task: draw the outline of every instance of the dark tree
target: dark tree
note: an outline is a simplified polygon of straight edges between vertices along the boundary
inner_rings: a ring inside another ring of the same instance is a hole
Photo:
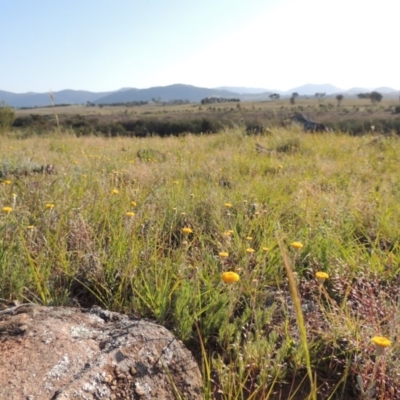
[[[274,94],[269,95],[269,98],[273,100],[278,100],[280,99],[280,95],[276,93],[272,93]]]
[[[297,92],[293,92],[295,93],[292,93],[292,97],[290,99],[290,104],[294,105],[296,100],[299,95]]]
[[[363,99],[371,99],[371,93],[361,93],[357,95],[358,98]]]
[[[339,93],[336,97],[336,99],[338,103],[338,107],[340,107],[341,103],[343,100],[344,96],[340,94]]]
[[[372,103],[378,103],[382,100],[383,96],[378,92],[374,91],[369,94],[369,97]]]

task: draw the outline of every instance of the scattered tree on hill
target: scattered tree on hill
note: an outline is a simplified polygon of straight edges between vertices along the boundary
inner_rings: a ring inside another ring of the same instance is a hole
[[[336,99],[338,103],[338,107],[340,107],[341,103],[343,100],[344,96],[342,94],[338,94],[336,97]]]
[[[280,99],[280,95],[278,93],[274,93],[270,95],[269,94],[269,98],[272,100],[278,100]]]
[[[315,96],[318,100],[320,102],[322,101],[324,96],[325,96],[326,93],[315,93]]]
[[[295,102],[299,95],[297,92],[293,92],[295,93],[292,93],[292,95],[290,99],[290,102],[293,106],[295,103]]]
[[[382,100],[383,96],[378,92],[374,91],[369,94],[369,97],[372,103],[378,103]]]
[[[373,91],[374,92],[366,93],[361,93],[357,95],[358,98],[363,99],[370,99],[372,103],[377,103],[381,101],[383,97],[379,92]]]
[[[240,102],[240,99],[234,98],[213,97],[212,97],[207,97],[201,100],[201,104],[210,104],[215,103],[232,102]]]
[[[6,133],[11,127],[15,119],[15,113],[13,109],[3,103],[4,104],[0,104],[0,135],[2,135]]]

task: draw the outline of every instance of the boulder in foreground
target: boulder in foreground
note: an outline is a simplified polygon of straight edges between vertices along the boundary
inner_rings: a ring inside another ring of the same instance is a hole
[[[0,399],[28,400],[108,399],[176,399],[178,393],[185,399],[202,399],[202,381],[200,372],[194,359],[190,353],[167,329],[154,323],[97,308],[81,309],[58,307],[45,307],[28,304],[24,304],[0,311]]]

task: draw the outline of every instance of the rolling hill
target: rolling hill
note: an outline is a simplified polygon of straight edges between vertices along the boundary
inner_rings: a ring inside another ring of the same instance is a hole
[[[290,97],[292,93],[296,92],[301,96],[313,96],[317,93],[326,93],[326,96],[333,96],[339,93],[349,97],[354,97],[359,93],[371,92],[371,89],[359,88],[353,88],[348,90],[344,90],[329,84],[308,84],[293,88],[287,91],[271,90],[256,88],[234,87],[220,87],[211,89],[182,84],[173,84],[175,85],[153,87],[144,89],[130,88],[123,88],[115,91],[105,92],[93,92],[81,90],[72,90],[68,89],[51,93],[14,93],[0,90],[0,104],[3,102],[12,107],[18,108],[43,107],[52,105],[51,94],[55,105],[66,104],[85,104],[88,102],[96,104],[103,104],[122,103],[140,101],[152,101],[152,99],[163,102],[174,100],[187,100],[191,102],[200,102],[203,98],[208,97],[238,98],[243,101],[260,101],[269,100],[270,93],[279,93],[282,98]],[[399,96],[399,92],[394,89],[386,87],[381,87],[374,90],[382,93],[386,97],[395,98]]]

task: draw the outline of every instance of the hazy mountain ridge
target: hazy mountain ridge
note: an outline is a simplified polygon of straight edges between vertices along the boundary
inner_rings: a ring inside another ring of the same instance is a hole
[[[301,86],[297,87],[294,88],[289,91],[285,92],[288,94],[297,93],[301,96],[308,96],[315,95],[315,93],[324,93],[327,95],[331,95],[346,92],[342,89],[330,84],[306,84]]]
[[[232,92],[243,95],[248,94],[259,94],[277,92],[282,93],[279,91],[273,91],[268,89],[258,88],[237,87],[224,86],[220,87],[214,88],[220,90],[224,90]]]
[[[61,104],[84,104],[88,102],[93,102],[102,97],[106,96],[112,92],[99,92],[97,93],[88,91],[67,89],[55,92],[39,93],[28,92],[30,93],[13,93],[0,90],[0,102],[3,102],[10,106],[17,108],[26,107],[36,107],[51,106],[52,104],[51,95],[53,98],[54,104],[58,105]]]
[[[277,93],[284,97],[290,97],[295,91],[301,96],[313,96],[317,93],[324,93],[328,96],[333,96],[337,94],[342,94],[345,96],[355,96],[359,93],[369,92],[375,90],[381,93],[386,97],[399,97],[399,91],[389,87],[381,87],[374,89],[357,88],[355,87],[348,90],[343,90],[331,84],[306,84],[286,91],[272,90],[260,88],[233,87],[225,86],[211,89],[182,84],[173,84],[175,85],[153,87],[144,89],[130,88],[122,88],[115,91],[105,92],[93,92],[81,90],[74,90],[68,89],[55,92],[41,93],[15,93],[0,90],[0,103],[3,102],[10,106],[17,108],[26,107],[40,107],[52,105],[51,94],[55,104],[85,104],[88,102],[98,104],[102,104],[121,103],[139,101],[152,101],[153,98],[159,101],[182,100],[187,100],[191,102],[199,102],[206,97],[214,97],[237,98],[243,101],[258,101],[269,100],[270,93]]]
[[[151,101],[152,99],[156,99],[160,101],[180,100],[188,100],[192,102],[199,102],[206,97],[240,97],[237,93],[230,92],[225,90],[212,89],[196,87],[191,85],[177,84],[157,87],[152,87],[147,89],[133,90],[127,90],[122,92],[110,94],[95,101],[96,104],[106,104],[123,102],[142,101]]]

